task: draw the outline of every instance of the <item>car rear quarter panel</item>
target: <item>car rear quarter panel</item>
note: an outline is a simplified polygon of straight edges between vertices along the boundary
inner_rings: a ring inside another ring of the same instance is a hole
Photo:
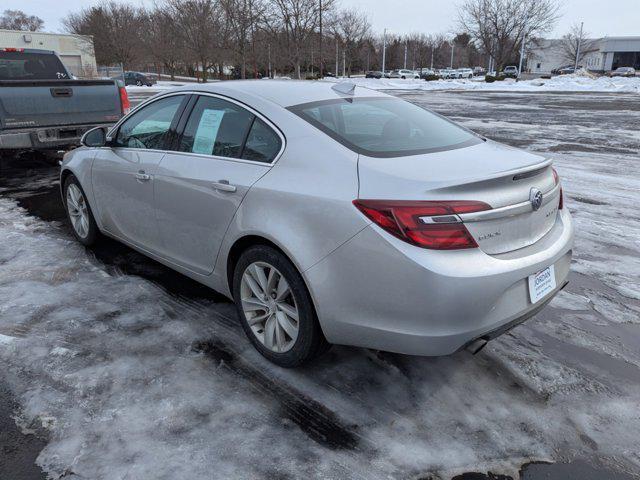
[[[247,194],[231,223],[226,234],[214,272],[222,279],[226,279],[227,259],[230,249],[241,238],[251,235],[263,237],[280,247],[302,273],[333,251],[369,224],[351,204],[358,194],[357,155],[293,114],[283,110],[280,114],[269,118],[283,130],[286,140],[285,150],[269,172],[254,184]]]

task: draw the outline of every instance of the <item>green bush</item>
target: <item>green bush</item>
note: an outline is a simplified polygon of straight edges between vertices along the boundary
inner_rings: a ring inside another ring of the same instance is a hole
[[[439,76],[435,75],[426,75],[424,79],[426,80],[424,81],[430,81],[439,80],[440,78]]]
[[[492,83],[496,81],[496,77],[495,76],[487,75],[485,77],[485,82],[488,83]]]

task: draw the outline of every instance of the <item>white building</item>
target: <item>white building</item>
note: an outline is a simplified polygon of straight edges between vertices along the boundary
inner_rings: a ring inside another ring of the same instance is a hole
[[[599,39],[585,41],[586,46],[591,47],[589,52],[580,60],[580,65],[589,70],[597,72],[608,72],[622,66],[629,66],[640,70],[640,36],[638,37],[606,37]],[[560,67],[574,64],[574,59],[568,59],[564,51],[562,39],[544,39],[538,41],[536,45],[530,50],[527,56],[528,67],[532,73],[547,74]]]
[[[80,78],[93,77],[97,76],[96,62],[92,37],[79,35],[38,32],[30,32],[0,29],[0,48],[25,48],[49,50],[55,51],[60,57],[63,63],[70,73]]]

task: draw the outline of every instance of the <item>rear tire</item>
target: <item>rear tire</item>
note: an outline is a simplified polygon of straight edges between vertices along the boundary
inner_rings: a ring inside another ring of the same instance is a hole
[[[322,354],[330,347],[321,330],[311,298],[302,277],[293,264],[280,251],[265,245],[256,245],[243,252],[235,265],[233,277],[233,296],[244,331],[256,349],[268,360],[282,367],[289,368],[300,366]]]
[[[99,231],[85,194],[77,178],[73,175],[69,175],[64,182],[63,193],[63,201],[72,232],[76,239],[85,246],[90,246],[96,243],[99,235]]]

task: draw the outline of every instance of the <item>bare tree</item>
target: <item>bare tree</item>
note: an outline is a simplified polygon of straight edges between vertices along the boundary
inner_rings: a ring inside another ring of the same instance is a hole
[[[0,18],[0,29],[27,31],[40,31],[44,25],[44,21],[40,18],[34,15],[28,15],[19,10],[5,10]]]
[[[493,57],[497,67],[501,68],[508,61],[516,57],[522,41],[526,37],[535,36],[550,30],[558,19],[558,6],[555,0],[464,0],[459,7],[458,16],[458,22],[461,28],[470,34],[472,38],[482,49]]]
[[[105,65],[121,64],[125,69],[129,67],[140,57],[141,43],[140,35],[142,23],[142,15],[140,10],[128,4],[110,2],[100,6],[92,7],[70,15],[62,22],[70,33],[93,36],[97,62]]]
[[[265,16],[267,28],[275,35],[278,31],[283,33],[286,49],[297,78],[301,78],[301,68],[305,46],[312,36],[315,30],[319,25],[319,0],[270,0],[270,7]],[[324,0],[321,5],[324,11],[331,10],[335,4],[335,0]]]
[[[598,40],[593,39],[589,39],[589,33],[583,31],[580,25],[575,24],[570,28],[569,32],[562,37],[562,41],[560,46],[563,57],[566,61],[573,63],[577,60],[578,63],[582,62],[585,56],[598,50],[597,44]]]
[[[229,28],[229,42],[231,46],[231,50],[236,54],[240,67],[240,75],[242,79],[246,78],[247,62],[247,52],[250,47],[254,65],[253,69],[256,76],[257,70],[255,54],[255,33],[259,26],[258,23],[263,18],[265,10],[264,2],[261,0],[220,0],[223,9],[225,13],[225,21]]]
[[[185,59],[185,51],[183,42],[178,32],[174,21],[169,10],[163,6],[155,6],[154,8],[146,12],[144,18],[144,29],[145,33],[141,40],[143,44],[156,64],[162,65],[170,74],[171,80],[175,80],[175,74],[178,67]]]
[[[208,72],[216,63],[220,63],[221,52],[227,33],[224,29],[221,20],[221,7],[215,0],[168,0],[167,7],[177,27],[176,31],[182,40],[185,46],[201,69],[202,75],[202,81],[206,81]]]
[[[368,18],[365,14],[356,9],[345,9],[337,12],[337,16],[333,25],[333,30],[335,34],[341,41],[344,52],[345,65],[348,70],[348,74],[350,77],[354,60],[358,55],[359,51],[363,46],[364,41],[371,28]]]

